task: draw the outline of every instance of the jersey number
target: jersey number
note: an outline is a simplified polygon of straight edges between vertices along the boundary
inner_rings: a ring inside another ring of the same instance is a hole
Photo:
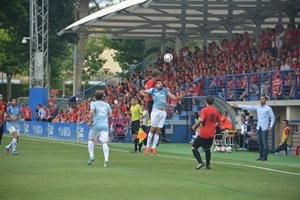
[[[107,112],[105,108],[104,107],[100,107],[100,109],[98,109],[99,116],[106,116]]]
[[[215,120],[215,116],[216,115],[212,114],[210,116],[210,122],[214,122]]]

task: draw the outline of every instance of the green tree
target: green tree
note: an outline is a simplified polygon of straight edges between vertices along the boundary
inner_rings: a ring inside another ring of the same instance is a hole
[[[61,76],[62,72],[67,68],[64,66],[65,60],[72,60],[73,56],[73,51],[69,48],[71,48],[72,44],[76,44],[78,39],[77,39],[76,35],[72,34],[66,34],[62,36],[58,36],[57,32],[69,25],[73,22],[75,17],[74,14],[74,9],[76,8],[76,4],[78,0],[63,0],[65,1],[57,0],[49,0],[49,39],[48,37],[49,43],[49,64],[48,68],[51,68],[50,81],[51,87],[60,89],[62,85],[62,81]],[[67,67],[71,68],[72,64]]]
[[[102,68],[106,61],[105,59],[100,58],[101,53],[102,54],[105,47],[101,41],[101,36],[90,36],[87,40],[87,41],[85,45],[85,58],[83,74],[83,81],[87,81],[90,80],[92,75],[98,74],[100,69]]]
[[[0,71],[6,74],[7,80],[7,94],[6,98],[10,99],[11,95],[11,86],[10,81],[11,75],[16,74],[20,74],[25,71],[28,71],[28,54],[23,52],[28,52],[28,49],[21,45],[22,36],[21,35],[26,29],[25,23],[28,15],[27,11],[26,11],[29,5],[26,6],[23,1],[17,0],[2,0],[0,3]],[[27,58],[27,62],[25,62],[25,58]]]
[[[157,59],[158,53],[160,53],[164,54],[167,52],[162,52],[161,47],[161,42],[158,40],[148,39],[146,40],[145,41],[145,61],[156,61]],[[166,44],[166,51],[167,51],[171,48],[173,48],[174,50],[175,42],[173,40],[169,40]]]
[[[29,75],[29,46],[21,43],[22,38],[25,36],[29,36],[29,1],[15,0],[2,0],[0,3],[0,31],[1,29],[0,38],[0,71],[7,73],[9,70],[13,70],[14,74]],[[57,36],[57,32],[74,21],[74,17],[73,13],[77,0],[67,0],[63,1],[59,0],[51,0],[49,3],[49,49],[49,68],[51,68],[51,83],[53,87],[58,87],[60,70],[61,68],[60,64],[64,58],[71,56],[67,50],[69,42],[76,43],[76,39],[75,35],[67,34],[61,37]]]
[[[104,45],[111,49],[117,50],[116,51],[116,52],[113,56],[114,61],[118,62],[122,70],[126,70],[130,65],[139,63],[140,62],[144,60],[145,54],[144,55],[145,49],[145,45],[144,40],[135,40],[115,39],[111,39],[104,37],[103,36],[103,41]]]
[[[78,33],[79,42],[78,49],[78,64],[75,68],[74,71],[75,75],[75,79],[73,91],[73,95],[78,92],[81,91],[82,83],[82,79],[84,64],[84,60],[85,44],[87,35],[83,32]],[[78,11],[79,19],[81,19],[85,17],[89,14],[89,6],[90,0],[79,0],[79,4]]]

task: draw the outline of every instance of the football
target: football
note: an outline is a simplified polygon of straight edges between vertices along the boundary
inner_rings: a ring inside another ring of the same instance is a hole
[[[170,63],[173,59],[173,58],[172,54],[168,53],[164,55],[164,60],[166,63]]]

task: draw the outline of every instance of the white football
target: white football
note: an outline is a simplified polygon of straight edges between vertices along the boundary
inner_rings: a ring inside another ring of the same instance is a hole
[[[216,146],[215,145],[214,152],[218,153],[216,152],[220,152],[220,147]]]
[[[224,146],[221,147],[221,152],[225,152],[225,150],[226,150]]]
[[[173,58],[172,54],[168,53],[164,55],[164,60],[166,63],[170,63],[173,59]]]
[[[232,151],[232,147],[226,147],[226,152],[231,153]]]

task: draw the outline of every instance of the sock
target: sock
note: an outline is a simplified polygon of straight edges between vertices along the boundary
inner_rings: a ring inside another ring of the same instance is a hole
[[[134,150],[137,151],[137,148],[139,139],[134,139]]]
[[[15,152],[16,150],[17,143],[17,139],[15,138],[14,137],[11,143],[12,143],[12,151]]]
[[[147,143],[146,147],[149,147],[153,136],[153,135],[154,134],[149,132],[148,134]]]
[[[143,142],[139,143],[139,152],[141,152],[141,150],[143,143],[141,143]]]
[[[161,129],[161,133],[163,138],[166,138],[166,134],[165,127],[164,125]]]
[[[88,149],[90,157],[90,158],[93,157],[94,157],[94,142],[90,140],[88,142]]]
[[[206,161],[206,166],[210,166],[211,154],[211,153],[210,149],[205,149]]]
[[[156,146],[159,140],[159,136],[160,135],[156,134],[155,133],[153,141],[152,148],[156,148]]]
[[[0,133],[0,146],[1,144],[3,133]],[[1,128],[1,127],[0,126],[0,128]]]
[[[199,164],[203,162],[200,155],[199,151],[196,149],[192,149],[193,154],[196,159],[197,160]]]
[[[7,148],[11,148],[13,144],[13,140],[5,147]]]
[[[102,146],[103,150],[103,154],[104,154],[105,161],[109,161],[109,148],[107,144],[108,143],[104,143]]]

